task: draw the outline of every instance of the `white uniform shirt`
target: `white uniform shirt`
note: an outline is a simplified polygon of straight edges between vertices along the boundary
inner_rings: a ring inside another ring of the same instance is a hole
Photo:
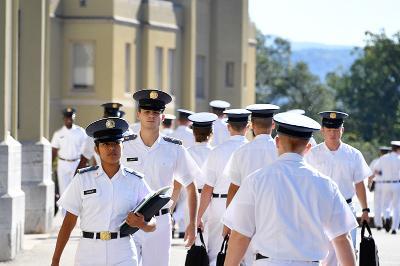
[[[179,125],[171,135],[171,137],[181,140],[183,142],[183,146],[187,148],[193,146],[195,142],[195,139],[192,130],[186,126]]]
[[[195,176],[199,174],[200,170],[187,151],[182,145],[176,144],[165,140],[166,137],[160,135],[153,145],[149,147],[144,144],[139,134],[135,139],[123,142],[123,149],[122,162],[129,167],[144,174],[147,183],[151,189],[156,190],[166,186],[171,186],[173,183],[173,179],[175,179],[185,187],[193,182]]]
[[[164,128],[160,130],[160,133],[166,136],[172,136],[172,135],[174,131],[172,128]]]
[[[75,215],[80,217],[80,227],[82,231],[95,232],[105,231],[118,232],[121,224],[126,218],[129,212],[135,208],[140,202],[150,191],[147,185],[142,178],[132,173],[132,171],[121,165],[120,170],[110,179],[104,172],[101,166],[94,170],[82,173],[75,176],[58,202],[62,208]]]
[[[371,175],[371,171],[363,156],[360,151],[345,143],[341,143],[337,151],[330,151],[324,141],[313,148],[307,153],[305,158],[308,163],[322,173],[332,178],[337,184],[340,191],[346,199],[351,199],[355,193],[355,185]]]
[[[211,145],[207,142],[197,142],[192,146],[187,149],[189,153],[196,163],[201,170],[208,156],[212,149]],[[196,181],[196,185],[198,189],[202,189],[204,185],[205,181],[205,179],[204,175],[200,175],[202,176],[197,176],[195,180]]]
[[[129,128],[134,134],[138,134],[141,128],[141,126],[140,122],[135,122],[135,123],[130,125]]]
[[[224,177],[223,176],[223,172],[230,158],[234,151],[235,151],[244,144],[248,143],[248,140],[244,136],[236,135],[235,136],[231,136],[228,140],[214,148],[210,153],[204,165],[203,172],[206,178],[206,184],[213,187],[213,193],[220,194],[227,194],[230,184],[230,180]]]
[[[348,232],[358,226],[350,208],[341,194],[336,184],[305,163],[302,156],[294,153],[287,153],[282,155],[273,163],[255,172],[245,180],[223,217],[223,223],[232,229],[252,239],[252,247],[256,252],[274,259],[304,261],[310,261],[321,260],[327,255],[329,240]]]
[[[64,126],[60,129],[54,132],[51,142],[51,147],[58,149],[58,157],[68,160],[76,160],[80,159],[81,151],[81,147],[85,141],[87,136],[83,128],[76,125],[72,125],[71,130]]]
[[[227,128],[227,123],[222,119],[218,118],[217,120],[213,122],[213,134],[211,142],[211,144],[213,147],[217,146],[230,138],[230,134]]]
[[[395,152],[391,152],[389,153],[384,155],[380,157],[378,161],[376,163],[375,168],[377,171],[382,173],[383,174],[379,177],[378,181],[391,181],[400,180],[400,155]]]
[[[261,134],[256,136],[253,140],[246,144],[242,146],[232,154],[229,161],[226,166],[224,172],[224,177],[228,179],[232,183],[235,185],[240,186],[244,179],[249,175],[255,171],[273,162],[278,158],[278,154],[275,143],[274,139],[269,135],[265,134]]]

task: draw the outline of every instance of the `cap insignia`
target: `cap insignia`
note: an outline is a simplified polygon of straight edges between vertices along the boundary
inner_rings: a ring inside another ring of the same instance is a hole
[[[151,91],[149,96],[151,100],[152,99],[157,99],[158,97],[158,93],[154,91]]]
[[[72,109],[71,108],[67,108],[66,112],[67,111],[68,112],[72,112]]]
[[[115,122],[114,121],[109,119],[109,120],[106,121],[106,128],[115,128]]]
[[[118,104],[114,103],[112,104],[112,108],[118,108]]]
[[[330,113],[330,118],[332,119],[336,119],[337,116],[336,113],[332,113],[334,112]]]

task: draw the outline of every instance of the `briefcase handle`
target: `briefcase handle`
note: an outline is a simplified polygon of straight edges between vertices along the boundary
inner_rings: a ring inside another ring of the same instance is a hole
[[[206,247],[203,236],[201,228],[197,228],[197,233],[200,237],[201,242],[203,247],[206,248]]]
[[[370,228],[367,222],[365,221],[363,221],[361,232],[361,236],[363,239],[365,232],[365,228],[366,228],[368,232],[370,237],[372,237],[372,233]]]
[[[226,254],[227,249],[228,245],[229,235],[227,235],[223,238],[225,239],[223,240],[221,248],[220,253],[224,253]]]

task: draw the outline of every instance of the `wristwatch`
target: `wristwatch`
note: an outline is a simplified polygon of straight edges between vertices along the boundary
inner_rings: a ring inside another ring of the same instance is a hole
[[[368,212],[369,214],[370,210],[369,208],[365,208],[361,210],[363,211],[361,212]]]

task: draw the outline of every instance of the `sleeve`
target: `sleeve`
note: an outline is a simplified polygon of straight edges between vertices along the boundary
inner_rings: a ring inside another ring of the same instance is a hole
[[[333,205],[326,208],[325,209],[330,211],[330,214],[323,216],[329,219],[324,220],[323,224],[325,233],[330,241],[336,237],[343,234],[350,232],[354,228],[358,227],[358,224],[350,207],[346,202],[344,198],[340,192],[336,184],[332,183],[333,189]]]
[[[256,231],[255,201],[254,180],[254,174],[244,180],[243,185],[239,189],[237,193],[231,203],[228,207],[222,219],[222,223],[224,224],[232,230],[234,230],[247,237],[252,238]]]
[[[178,151],[178,156],[176,168],[174,172],[174,179],[175,179],[184,186],[186,187],[187,186],[193,182],[196,175],[198,176],[202,173],[196,163],[185,148],[180,145]]]
[[[240,171],[239,165],[237,162],[238,153],[236,151],[230,158],[224,170],[223,174],[224,178],[227,178],[232,183],[235,185],[240,186],[241,184],[242,177]]]
[[[360,151],[358,151],[356,152],[354,168],[355,169],[353,177],[354,183],[358,183],[362,181],[372,175],[371,169],[369,167]]]
[[[212,151],[209,155],[205,163],[204,164],[203,169],[204,179],[206,184],[212,187],[215,187],[216,183],[218,178],[215,169],[217,169],[217,161],[214,155],[214,151]]]
[[[74,177],[59,200],[58,200],[57,204],[67,211],[77,216],[79,216],[82,208],[82,201],[80,181],[80,176],[78,173],[78,175]]]
[[[89,137],[87,137],[83,143],[82,147],[81,148],[81,153],[85,158],[89,160],[90,159],[94,156],[94,142],[93,138]]]
[[[51,142],[52,149],[53,148],[59,149],[60,148],[59,135],[58,131],[56,131],[53,135]]]

